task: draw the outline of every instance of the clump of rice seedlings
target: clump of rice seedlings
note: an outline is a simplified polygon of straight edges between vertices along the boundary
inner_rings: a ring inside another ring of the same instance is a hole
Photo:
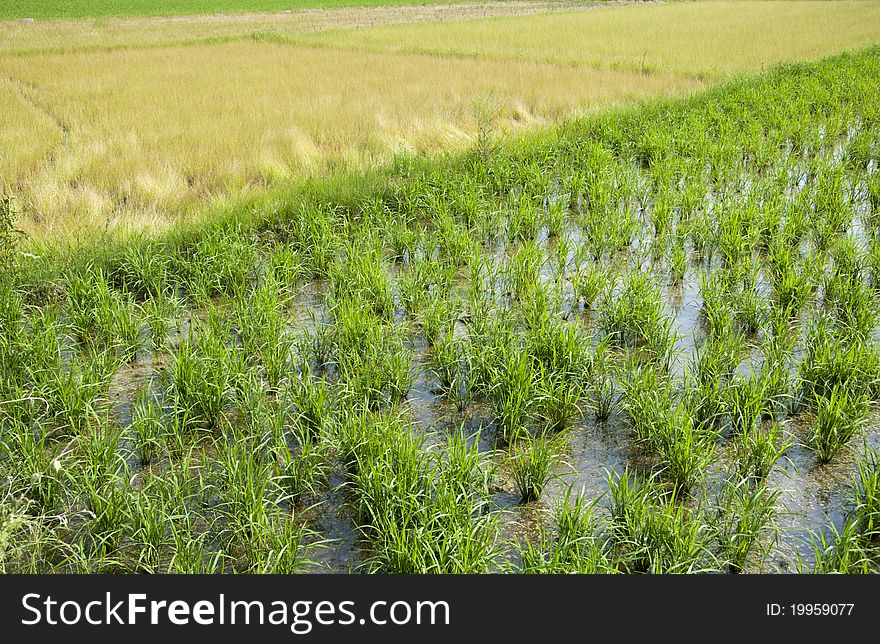
[[[543,531],[537,543],[527,542],[520,550],[522,564],[519,571],[526,574],[563,574],[567,573],[590,574],[602,574],[616,572],[615,564],[609,557],[608,537],[602,535],[594,515],[594,503],[587,503],[583,494],[578,494],[571,501],[571,487],[557,504],[554,511],[554,534],[548,535]]]
[[[392,317],[395,307],[394,292],[381,249],[375,240],[367,238],[362,240],[354,241],[344,250],[344,258],[334,264],[330,273],[331,290],[335,299],[346,301],[356,301],[358,305],[370,309],[377,317],[388,320]]]
[[[267,273],[275,284],[287,294],[293,294],[294,290],[307,275],[308,270],[303,259],[293,248],[286,244],[278,244],[269,249],[266,255],[266,267]]]
[[[851,515],[858,527],[860,533],[870,540],[877,541],[880,537],[880,459],[876,450],[866,449],[865,455],[859,460],[858,469],[858,480],[853,492],[853,509]]]
[[[130,497],[131,513],[129,532],[131,542],[136,551],[135,560],[132,565],[136,571],[152,574],[161,572],[163,559],[172,542],[168,524],[176,519],[173,509],[169,505],[161,490],[153,489],[162,486],[156,483],[157,479],[150,479],[148,483]]]
[[[302,374],[300,378],[296,380],[289,390],[292,401],[297,411],[297,422],[309,436],[320,436],[323,432],[333,409],[332,391],[324,375],[318,380],[308,371]]]
[[[844,392],[852,399],[863,397],[870,399],[876,395],[880,381],[880,354],[871,342],[857,340],[847,341],[837,333],[826,318],[822,316],[808,334],[803,358],[798,366],[799,402],[809,409],[815,409],[817,400],[829,397],[834,390]]]
[[[778,533],[773,524],[776,513],[776,503],[780,493],[765,486],[752,487],[748,479],[726,481],[717,500],[716,517],[717,541],[719,546],[721,559],[727,562],[730,572],[735,573],[743,572],[747,564],[752,563],[759,568],[778,540]]]
[[[434,297],[429,299],[425,308],[421,319],[421,323],[429,346],[434,347],[436,341],[444,329],[451,329],[455,322],[456,317],[450,301],[441,297]]]
[[[328,475],[328,444],[307,431],[296,431],[293,437],[294,447],[289,446],[287,435],[275,438],[271,450],[276,460],[274,480],[286,500],[293,504],[297,504],[308,495],[317,493]]]
[[[411,389],[414,379],[413,366],[413,351],[408,345],[402,329],[396,325],[390,325],[377,317],[371,310],[359,308],[351,301],[335,304],[333,312],[336,322],[334,333],[336,367],[346,394],[354,404],[363,405],[373,409],[386,405],[396,405],[403,401]]]
[[[814,562],[811,572],[815,574],[877,574],[878,567],[864,541],[855,524],[848,520],[840,531],[835,525],[831,525],[828,532],[814,533],[811,540]],[[805,565],[799,553],[798,560],[798,572],[804,572]]]
[[[57,371],[49,374],[36,383],[35,395],[48,402],[49,411],[55,422],[54,433],[61,437],[83,433],[90,427],[99,423],[98,419],[106,403],[106,394],[110,379],[117,366],[116,358],[108,352],[92,355],[87,358],[77,357]]]
[[[166,294],[170,287],[171,277],[170,255],[161,242],[151,242],[143,244],[135,244],[127,248],[116,271],[115,278],[130,292],[143,299],[156,298]]]
[[[505,281],[512,296],[515,300],[520,300],[534,292],[536,285],[540,282],[539,273],[546,260],[543,250],[536,241],[530,240],[519,245],[508,261],[505,267]]]
[[[504,442],[510,442],[516,434],[528,426],[536,403],[536,384],[537,376],[532,358],[514,346],[503,346],[498,348],[501,352],[496,365],[491,366],[489,397],[501,430],[501,437]]]
[[[433,370],[439,381],[442,393],[448,400],[454,403],[459,411],[463,411],[472,397],[470,371],[470,358],[466,344],[463,340],[456,338],[450,333],[441,336],[435,343],[432,360]]]
[[[162,294],[149,298],[143,305],[144,319],[150,335],[150,339],[153,349],[161,349],[164,345],[176,319],[180,317],[181,303],[173,296]]]
[[[868,401],[865,397],[849,394],[845,390],[834,389],[827,398],[822,396],[816,400],[816,420],[810,435],[807,441],[807,445],[816,452],[817,457],[821,463],[827,463],[833,460],[834,456],[845,446],[862,425],[867,414],[869,405]]]
[[[610,418],[617,408],[618,404],[617,390],[612,376],[604,371],[596,375],[595,379],[589,390],[590,395],[589,406],[595,415],[598,422],[605,422]]]
[[[608,472],[608,480],[611,505],[610,544],[623,571],[659,574],[672,574],[706,572],[716,570],[720,567],[712,551],[712,535],[707,523],[698,511],[677,502],[675,494],[655,479],[640,477],[626,471],[618,476]]]
[[[664,415],[654,428],[648,442],[657,452],[661,459],[661,466],[664,477],[668,478],[679,490],[688,491],[699,481],[712,459],[715,447],[714,434],[702,431],[701,427],[696,426],[685,405],[679,402],[677,406]]]
[[[771,284],[775,298],[775,305],[794,314],[800,312],[817,288],[815,277],[818,272],[818,267],[813,259],[808,258],[801,264],[790,256],[792,251],[787,249],[778,251],[775,255],[771,255]]]
[[[851,493],[850,507],[841,530],[831,523],[829,532],[813,533],[811,539],[815,563],[813,569],[813,573],[839,573],[850,574],[857,573],[876,574],[878,570],[878,543],[880,520],[880,464],[876,450],[866,448],[865,454],[860,458],[858,465],[858,479]],[[804,563],[799,556],[798,567],[799,571],[803,571]]]
[[[521,502],[526,503],[538,501],[546,487],[555,477],[554,469],[561,462],[562,456],[561,446],[557,441],[542,433],[536,437],[518,436],[512,445],[509,466],[516,491],[520,496]]]
[[[600,314],[600,328],[617,344],[622,346],[641,347],[646,358],[667,369],[670,365],[676,336],[672,328],[672,320],[666,317],[663,311],[662,298],[659,287],[650,275],[636,271],[630,271],[624,278],[621,293],[607,292]]]
[[[142,465],[149,465],[160,453],[163,447],[163,440],[166,433],[166,421],[164,411],[160,405],[148,392],[143,391],[133,407],[131,423],[129,428],[133,434],[134,445]]]
[[[299,574],[312,563],[310,556],[311,551],[322,544],[309,539],[314,534],[304,524],[297,521],[294,517],[279,513],[273,513],[265,518],[260,526],[253,546],[248,549],[247,565],[245,572],[255,574]]]
[[[537,237],[541,222],[541,208],[528,197],[521,196],[512,199],[507,210],[507,236],[509,240],[527,242],[533,240]]]
[[[219,330],[210,327],[197,334],[192,334],[172,351],[172,362],[167,375],[170,380],[168,393],[178,417],[185,419],[185,425],[203,425],[209,428],[217,427],[224,418],[224,410],[233,399],[234,364],[231,351]]]
[[[598,264],[590,263],[576,270],[571,279],[574,292],[575,301],[583,304],[585,308],[589,309],[606,290],[610,284],[610,278],[606,271]]]
[[[130,479],[125,475],[125,463],[117,450],[121,433],[118,428],[107,426],[102,433],[98,433],[81,442],[75,462],[61,471],[67,475],[68,483],[81,504],[88,519],[80,536],[82,546],[89,552],[94,552],[103,557],[116,551],[122,541],[129,518]]]
[[[744,430],[735,438],[734,447],[736,457],[737,471],[740,478],[746,479],[755,484],[761,484],[766,480],[776,463],[780,460],[791,445],[791,437],[783,437],[783,432],[780,423],[774,422],[766,426],[757,426]]]
[[[18,496],[26,506],[37,514],[49,515],[57,513],[63,498],[65,481],[64,475],[60,473],[61,468],[67,466],[66,460],[76,445],[75,439],[66,444],[54,445],[46,432],[35,433],[29,425],[4,419],[4,440],[0,441],[0,454],[3,462],[16,465],[15,470],[8,473],[10,486],[14,486]]]
[[[424,451],[422,438],[415,437],[400,416],[362,416],[342,425],[341,441],[344,453],[350,454],[351,490],[359,516],[359,526],[369,543],[372,555],[364,565],[368,571],[394,573],[464,573],[487,572],[493,565],[499,554],[497,517],[483,511],[489,499],[486,486],[473,487],[472,482],[480,479],[481,458],[468,455],[472,447],[463,456],[460,443],[445,458],[441,451]],[[451,467],[442,467],[444,459],[455,461]]]
[[[582,412],[582,400],[583,394],[580,384],[563,374],[554,373],[543,370],[538,377],[537,394],[538,400],[537,404],[550,432],[559,432],[569,427],[574,417]]]
[[[680,235],[676,235],[671,251],[670,264],[670,280],[675,286],[683,282],[688,266],[688,258],[685,246],[685,238]]]
[[[761,374],[756,374],[752,372],[748,378],[737,377],[729,383],[725,389],[726,409],[729,416],[732,431],[736,434],[757,429],[763,419],[769,416],[772,408],[771,402],[768,397],[769,389],[769,381]]]
[[[102,269],[89,267],[81,274],[73,274],[68,279],[69,316],[74,334],[83,345],[115,349],[126,362],[134,359],[141,344],[141,328],[139,316],[135,313],[135,306],[129,297],[112,290]]]

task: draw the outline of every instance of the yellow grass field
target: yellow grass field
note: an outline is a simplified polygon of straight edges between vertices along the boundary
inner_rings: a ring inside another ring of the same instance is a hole
[[[600,7],[590,11],[556,13],[525,17],[504,16],[478,21],[389,26],[366,30],[327,31],[303,38],[307,41],[369,50],[404,53],[415,52],[484,59],[541,61],[553,64],[646,70],[690,75],[711,79],[735,72],[751,71],[782,61],[814,59],[846,49],[863,47],[880,40],[880,3],[874,0],[764,1],[716,1]]]
[[[734,71],[755,69],[782,60],[816,57],[880,40],[880,2],[719,2],[617,6],[574,10],[533,3],[445,8],[350,9],[275,15],[0,23],[0,192],[13,193],[24,215],[20,225],[35,238],[66,236],[108,229],[159,229],[183,217],[197,217],[207,205],[309,175],[385,162],[395,154],[456,149],[471,144],[476,130],[475,103],[490,101],[500,109],[499,128],[510,130],[556,122],[567,116],[648,97],[687,92]]]

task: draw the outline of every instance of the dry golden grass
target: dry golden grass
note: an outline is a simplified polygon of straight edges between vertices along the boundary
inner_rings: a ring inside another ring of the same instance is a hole
[[[107,18],[26,22],[12,20],[0,21],[0,53],[25,53],[43,50],[68,51],[79,49],[100,48],[138,47],[187,43],[212,39],[230,39],[267,36],[274,37],[296,33],[449,20],[465,20],[497,16],[525,15],[554,10],[563,10],[584,5],[559,2],[516,0],[473,4],[390,6],[341,8],[332,10],[310,9],[278,13],[226,14],[137,18]]]
[[[508,127],[552,122],[572,113],[651,95],[679,93],[695,86],[691,79],[528,63],[449,59],[423,55],[378,54],[238,40],[222,44],[36,55],[0,59],[0,76],[20,79],[39,89],[37,99],[59,120],[69,124],[67,143],[56,148],[51,162],[36,168],[24,163],[3,182],[15,187],[28,216],[23,225],[35,235],[68,235],[83,228],[162,226],[192,205],[305,174],[322,172],[343,164],[360,165],[384,161],[393,153],[438,150],[466,143],[475,129],[473,102],[492,95]],[[3,138],[0,147],[13,150],[12,142]]]
[[[797,1],[719,1],[604,7],[585,12],[565,12],[526,17],[500,17],[479,21],[392,26],[365,30],[331,31],[301,37],[310,41],[386,52],[417,52],[501,60],[525,60],[606,68],[645,69],[715,78],[734,72],[755,70],[778,62],[819,58],[845,49],[862,47],[880,40],[880,2],[873,0]]]
[[[473,103],[491,96],[501,111],[501,128],[515,128],[555,122],[567,115],[652,96],[685,92],[703,85],[699,77],[761,67],[779,60],[817,56],[880,39],[880,3],[722,2],[630,6],[478,20],[368,27],[372,23],[408,22],[461,15],[448,8],[357,9],[269,16],[205,17],[0,24],[0,192],[12,192],[25,213],[21,226],[37,238],[85,234],[104,229],[159,229],[180,218],[206,213],[206,204],[344,166],[361,166],[384,162],[397,152],[429,152],[469,145],[476,131]],[[535,2],[472,11],[536,11]],[[337,25],[359,28],[320,32]]]

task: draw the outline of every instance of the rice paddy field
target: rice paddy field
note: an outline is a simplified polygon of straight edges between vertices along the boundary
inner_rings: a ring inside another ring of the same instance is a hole
[[[32,216],[15,196],[0,199],[0,566],[5,573],[490,573],[876,573],[880,555],[880,46],[860,44],[816,61],[786,62],[787,54],[748,74],[716,70],[708,56],[684,75],[671,55],[655,64],[697,84],[682,95],[609,107],[513,138],[484,121],[462,148],[439,157],[403,156],[377,170],[366,165],[276,188],[202,217],[131,236],[28,238],[19,228]],[[383,27],[346,36],[375,38],[368,51],[353,43],[347,66],[412,47],[404,36],[387,41]],[[610,59],[606,67],[555,62],[530,54],[530,65],[659,78]],[[228,68],[260,43],[234,38],[203,56]],[[81,79],[94,68],[69,51],[63,64],[80,67],[68,90],[101,92]],[[115,50],[130,69],[142,53],[171,56],[176,49],[151,47]],[[506,46],[504,29],[468,42],[498,52]],[[463,64],[511,65],[480,53],[449,58]],[[687,4],[608,8],[612,11],[681,11]],[[446,28],[428,23],[398,27],[403,33]],[[696,3],[697,12],[736,3]],[[813,58],[817,49],[791,53],[791,58]],[[830,4],[869,11],[867,3]],[[199,132],[196,117],[180,131]],[[269,42],[276,54],[294,45]],[[301,50],[319,56],[325,44]]]
[[[316,10],[294,2],[290,13],[254,13],[272,3],[254,3],[250,14],[233,13],[245,3],[225,3],[227,14],[144,17],[139,9],[176,3],[112,2],[117,11],[107,14],[92,2],[37,3],[56,12],[43,15],[16,1],[0,15],[17,18],[0,22],[0,191],[14,195],[22,213],[18,224],[34,239],[55,240],[167,230],[182,221],[193,222],[271,189],[285,189],[303,178],[384,166],[400,156],[435,156],[471,148],[488,128],[513,138],[609,107],[693,92],[738,73],[755,72],[778,62],[815,59],[880,40],[880,6],[875,2],[844,0],[837,2],[715,2],[604,4],[521,2],[427,6],[413,4]],[[210,4],[178,2],[182,11]],[[92,11],[92,18],[57,19]]]

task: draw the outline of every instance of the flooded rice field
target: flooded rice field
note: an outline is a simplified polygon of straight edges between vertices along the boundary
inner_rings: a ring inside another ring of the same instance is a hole
[[[50,265],[12,262],[0,294],[0,471],[9,484],[1,505],[13,546],[0,553],[0,563],[9,571],[120,572],[648,573],[867,572],[876,571],[880,432],[880,189],[876,51],[738,81],[700,97],[593,118],[526,147],[475,152],[441,169],[404,168],[386,190],[346,203],[286,203],[247,226],[233,222],[176,240],[148,240]]]

